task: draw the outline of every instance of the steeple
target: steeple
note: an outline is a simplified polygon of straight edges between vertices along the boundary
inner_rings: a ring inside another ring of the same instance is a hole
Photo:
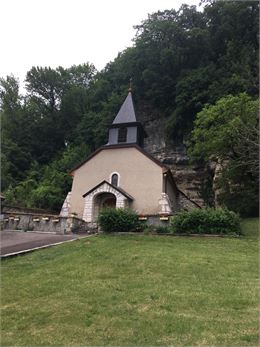
[[[146,135],[141,123],[137,121],[133,101],[132,95],[131,80],[130,81],[130,87],[128,91],[128,94],[119,111],[110,127],[109,132],[109,141],[107,145],[124,144],[137,144],[143,148],[143,140]]]
[[[133,102],[131,90],[129,92],[117,115],[114,120],[112,124],[118,124],[136,122],[136,117]]]

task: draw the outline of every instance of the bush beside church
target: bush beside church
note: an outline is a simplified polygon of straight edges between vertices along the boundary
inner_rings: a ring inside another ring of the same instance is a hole
[[[100,211],[98,220],[101,230],[108,233],[117,232],[125,232],[144,231],[145,233],[170,234],[200,234],[223,235],[240,235],[241,232],[239,216],[233,212],[226,209],[219,208],[217,209],[210,208],[206,209],[195,209],[178,213],[177,215],[171,218],[170,225],[162,226],[151,225],[147,226],[145,222],[140,222],[137,215],[133,210],[127,209],[122,209],[106,208]]]

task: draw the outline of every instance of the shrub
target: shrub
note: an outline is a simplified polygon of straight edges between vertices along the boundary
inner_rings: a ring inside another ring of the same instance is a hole
[[[143,229],[144,234],[167,234],[171,232],[170,227],[167,225],[146,225]]]
[[[99,212],[98,222],[102,230],[103,231],[108,233],[115,232],[124,232],[137,231],[140,227],[140,223],[138,219],[138,215],[133,211],[129,209],[117,208],[119,209],[111,208],[104,208]]]
[[[169,226],[165,225],[159,225],[155,227],[155,231],[159,234],[166,234],[171,232],[169,231],[171,231]]]
[[[210,208],[206,209],[194,209],[188,212],[181,212],[179,213],[171,219],[171,232],[178,233],[211,234],[241,234],[240,223],[238,215],[233,212],[226,209],[219,208],[217,209]]]
[[[145,224],[142,230],[144,234],[148,234],[155,233],[155,226],[153,225],[149,225]]]

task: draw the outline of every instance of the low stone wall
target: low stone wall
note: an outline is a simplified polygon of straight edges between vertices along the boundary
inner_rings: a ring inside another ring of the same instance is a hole
[[[148,215],[144,216],[139,216],[139,221],[140,221],[147,224],[147,225],[162,226],[168,226],[170,221],[171,215],[166,216],[154,215]]]
[[[3,203],[1,207],[2,207],[2,213],[21,213],[26,214],[47,215],[52,215],[57,216],[57,212],[52,211],[44,209],[35,208],[31,208],[16,206],[6,205],[8,204]]]
[[[83,232],[94,233],[98,231],[98,227],[96,223],[90,223],[83,220],[79,218],[75,217],[64,217],[62,218],[67,220],[67,226],[68,230],[72,233],[79,233]]]
[[[85,232],[92,233],[96,232],[97,228],[95,228],[95,225],[91,225],[80,219],[76,217],[61,217],[58,215],[48,215],[24,213],[17,213],[5,212],[1,224],[3,230],[14,230],[31,231],[52,232],[58,234],[68,234],[80,232]]]

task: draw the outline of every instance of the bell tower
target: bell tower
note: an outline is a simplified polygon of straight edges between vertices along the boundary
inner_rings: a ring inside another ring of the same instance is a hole
[[[126,98],[119,111],[112,124],[109,128],[109,140],[107,145],[111,145],[136,144],[143,148],[144,141],[144,137],[148,137],[145,132],[141,123],[137,121],[133,102],[132,93],[131,87],[130,87]]]

